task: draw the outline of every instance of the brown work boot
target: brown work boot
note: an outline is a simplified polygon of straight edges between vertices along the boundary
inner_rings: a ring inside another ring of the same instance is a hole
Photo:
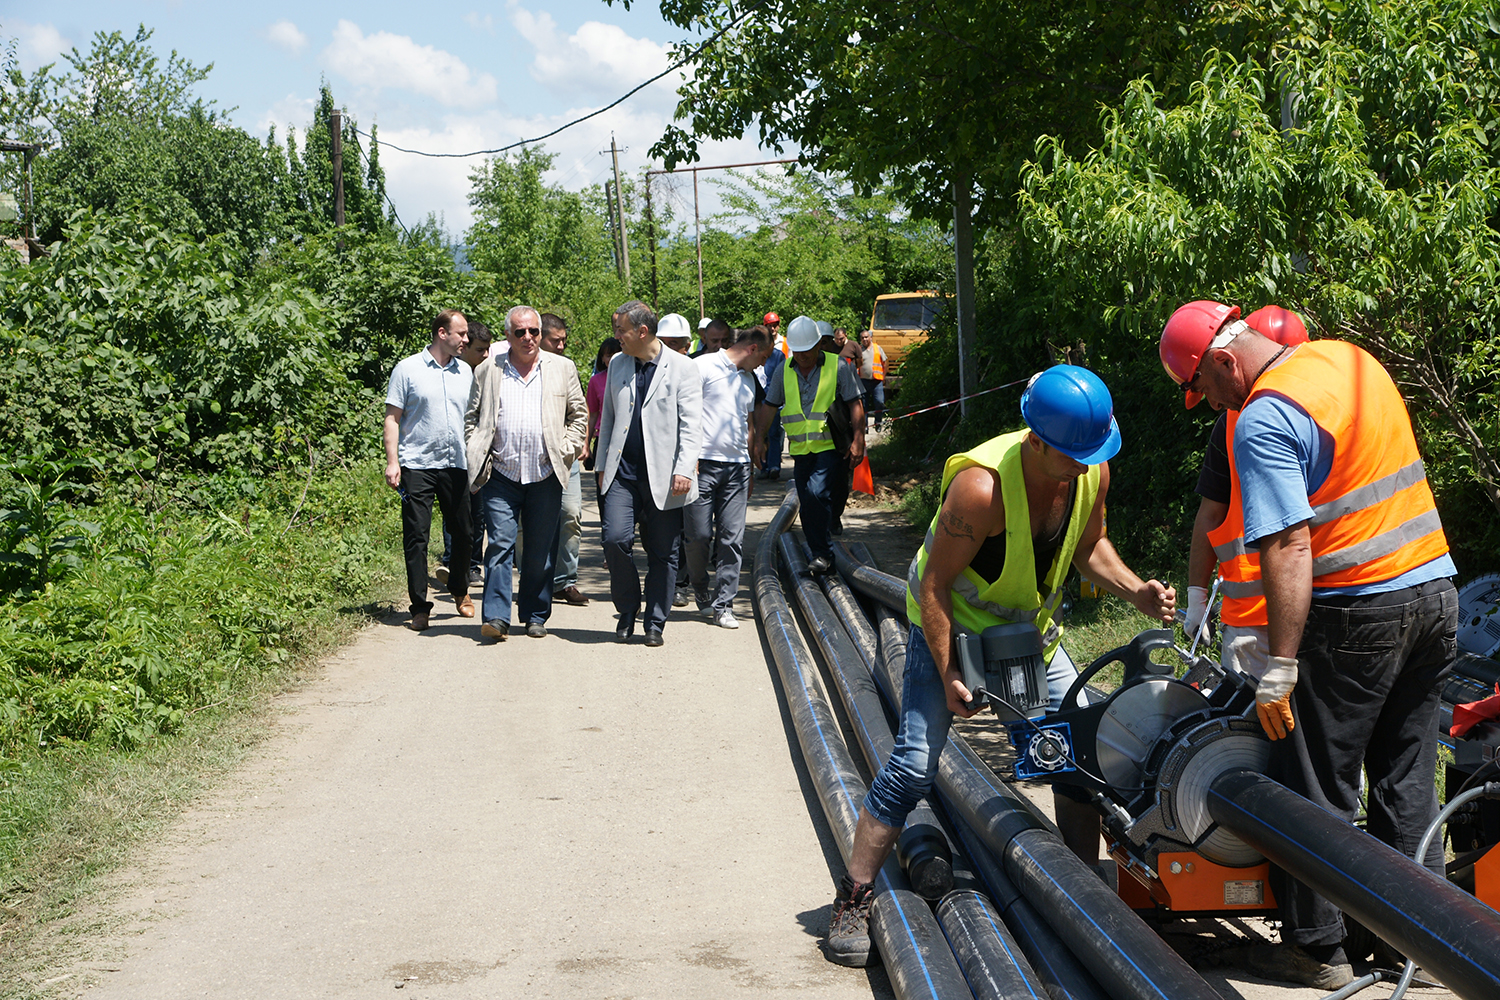
[[[412,613],[411,619],[406,626],[413,631],[422,631],[429,628],[430,620],[430,616],[429,612]]]
[[[1326,991],[1338,989],[1353,981],[1352,968],[1342,948],[1336,948],[1325,961],[1316,957],[1303,947],[1293,943],[1272,944],[1254,943],[1225,951],[1221,956],[1221,960],[1263,979],[1296,984]]]
[[[870,964],[872,956],[871,941],[869,935],[869,915],[874,896],[873,883],[856,883],[846,874],[840,878],[825,947],[829,961],[848,967],[864,967]]]

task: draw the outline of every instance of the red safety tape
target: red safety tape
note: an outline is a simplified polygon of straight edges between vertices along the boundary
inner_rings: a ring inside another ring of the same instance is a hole
[[[1027,377],[977,392],[969,395],[947,400],[907,413],[894,416],[886,416],[884,420],[893,421],[903,419],[956,404],[965,400],[974,398],[1007,388],[1027,383],[1031,380],[1032,376]]]

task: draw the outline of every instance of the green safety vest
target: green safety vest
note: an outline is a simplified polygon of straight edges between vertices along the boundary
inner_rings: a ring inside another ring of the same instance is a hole
[[[826,352],[811,412],[802,413],[801,395],[794,361],[788,360],[784,367],[784,390],[785,398],[781,413],[782,426],[792,455],[810,454],[833,450],[835,446],[826,418],[835,400],[839,358]]]
[[[1077,494],[1066,530],[1045,578],[1046,598],[1038,591],[1028,504],[1020,455],[1028,432],[1022,430],[993,438],[970,451],[951,456],[945,464],[942,481],[943,497],[956,474],[972,466],[982,466],[998,472],[1006,514],[1005,559],[999,580],[987,581],[967,566],[954,581],[951,594],[954,618],[960,628],[976,636],[992,625],[1031,621],[1043,634],[1044,656],[1049,663],[1062,637],[1062,626],[1052,621],[1062,597],[1062,584],[1097,497],[1101,468],[1091,465],[1079,479]],[[906,604],[909,621],[921,627],[922,621],[917,597],[940,513],[934,516],[923,544],[909,566]]]

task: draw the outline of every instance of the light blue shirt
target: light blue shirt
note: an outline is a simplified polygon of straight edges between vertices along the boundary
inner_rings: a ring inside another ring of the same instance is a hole
[[[464,419],[474,377],[469,366],[455,357],[441,367],[428,348],[396,364],[389,382],[386,403],[403,411],[399,424],[398,462],[404,469],[466,469],[465,432]]]
[[[1334,459],[1335,445],[1332,435],[1317,425],[1300,405],[1279,393],[1269,392],[1256,397],[1243,409],[1236,424],[1233,446],[1244,512],[1244,537],[1247,549],[1255,551],[1259,540],[1314,516],[1308,498],[1326,482]],[[1314,588],[1312,596],[1365,595],[1397,590],[1431,580],[1457,575],[1455,565],[1447,553],[1390,580],[1354,587]]]

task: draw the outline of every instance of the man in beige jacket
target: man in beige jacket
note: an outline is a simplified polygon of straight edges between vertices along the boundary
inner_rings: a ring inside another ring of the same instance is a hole
[[[572,465],[582,449],[586,427],[586,407],[575,365],[569,358],[540,351],[540,315],[528,305],[511,308],[504,323],[509,354],[493,357],[476,367],[465,420],[470,490],[478,492],[488,533],[481,633],[487,639],[504,642],[511,627],[512,573],[518,528],[523,534],[517,614],[529,637],[544,638],[551,609],[556,534],[562,496]]]

